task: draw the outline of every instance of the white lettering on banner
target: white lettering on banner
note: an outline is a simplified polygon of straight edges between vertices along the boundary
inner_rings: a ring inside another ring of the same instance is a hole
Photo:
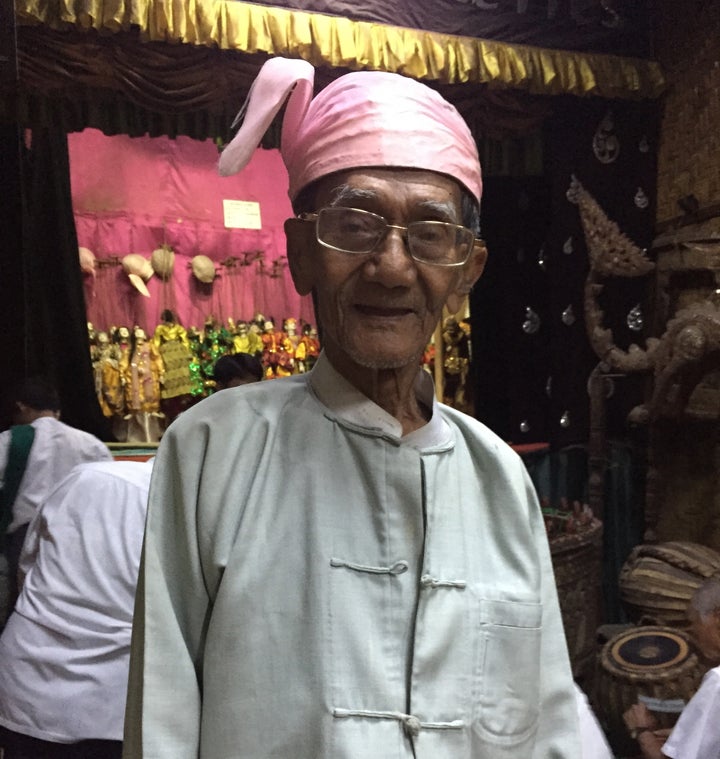
[[[254,229],[258,230],[262,228],[260,208],[260,202],[223,199],[224,225],[227,228]]]
[[[583,19],[584,13],[590,6],[594,7],[598,5],[598,0],[570,0],[570,7],[569,16],[577,21]],[[464,4],[469,4],[479,9],[497,11],[500,4],[499,0],[492,2],[487,2],[487,0],[456,0],[456,2]],[[558,14],[559,4],[559,0],[547,0],[547,19],[554,19]],[[516,6],[514,12],[518,15],[524,15],[528,13],[529,4],[529,0],[516,0]],[[507,12],[513,12],[509,8]]]
[[[499,4],[498,2],[485,2],[485,0],[457,0],[458,2],[466,4],[470,4],[481,9],[486,10],[496,10]]]

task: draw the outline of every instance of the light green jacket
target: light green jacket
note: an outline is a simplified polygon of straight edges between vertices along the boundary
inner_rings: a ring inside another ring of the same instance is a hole
[[[155,464],[135,620],[124,753],[125,759],[576,759],[580,756],[572,682],[543,522],[529,477],[516,453],[474,419],[436,404],[428,427],[401,440],[391,418],[357,393],[322,359],[312,373],[220,392],[181,416],[166,432]]]

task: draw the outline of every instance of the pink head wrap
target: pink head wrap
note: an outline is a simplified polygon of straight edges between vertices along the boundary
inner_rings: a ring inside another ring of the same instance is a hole
[[[415,80],[396,74],[381,72],[356,72],[339,77],[313,98],[314,67],[306,61],[297,59],[271,58],[263,65],[237,118],[244,118],[241,128],[220,156],[219,169],[222,176],[237,173],[247,164],[273,118],[288,98],[282,129],[281,153],[289,175],[289,195],[293,201],[302,188],[317,179],[338,171],[361,167],[401,167],[428,170],[448,175],[462,184],[479,203],[482,190],[481,170],[476,145],[467,125],[456,109],[434,90]]]

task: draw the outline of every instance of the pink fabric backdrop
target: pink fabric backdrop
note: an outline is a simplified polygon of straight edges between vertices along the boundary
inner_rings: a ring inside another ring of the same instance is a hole
[[[90,249],[98,260],[95,277],[84,275],[88,319],[101,331],[113,325],[140,326],[152,334],[163,309],[172,308],[183,325],[200,327],[210,314],[224,323],[228,317],[248,320],[258,311],[278,322],[287,317],[313,322],[311,299],[296,294],[287,267],[283,221],[293,214],[287,195],[287,173],[277,150],[258,150],[249,165],[238,176],[221,178],[216,169],[218,150],[212,141],[199,142],[188,138],[132,138],[125,136],[107,137],[95,129],[69,135],[72,194],[79,245]],[[146,283],[151,297],[144,297],[131,283],[118,261],[128,253],[139,253],[146,258],[165,241],[175,250],[174,272],[167,283],[154,276]],[[262,222],[262,230],[225,229],[223,214],[223,199],[259,202]],[[191,273],[190,260],[200,253],[214,260],[218,274],[212,284],[201,284]]]

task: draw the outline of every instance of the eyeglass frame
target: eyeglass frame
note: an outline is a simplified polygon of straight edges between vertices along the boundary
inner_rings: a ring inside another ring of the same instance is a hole
[[[386,238],[389,230],[394,229],[404,232],[402,236],[407,252],[414,261],[418,263],[446,268],[464,266],[470,258],[473,249],[477,244],[484,245],[484,240],[475,236],[472,230],[463,225],[437,220],[421,220],[404,225],[390,224],[384,216],[367,210],[346,206],[327,206],[315,212],[305,212],[298,214],[297,218],[302,221],[315,222],[315,233],[316,241],[325,248],[353,256],[368,256],[374,252],[379,244]],[[327,210],[347,210],[362,213],[382,220],[385,225],[385,229],[371,249],[366,251],[353,251],[337,247],[327,243],[319,238],[318,232],[320,215]],[[416,258],[409,244],[409,227],[419,223],[430,223],[467,231],[472,237],[472,244],[468,244],[468,251],[464,261],[447,263],[441,262],[434,262]]]

